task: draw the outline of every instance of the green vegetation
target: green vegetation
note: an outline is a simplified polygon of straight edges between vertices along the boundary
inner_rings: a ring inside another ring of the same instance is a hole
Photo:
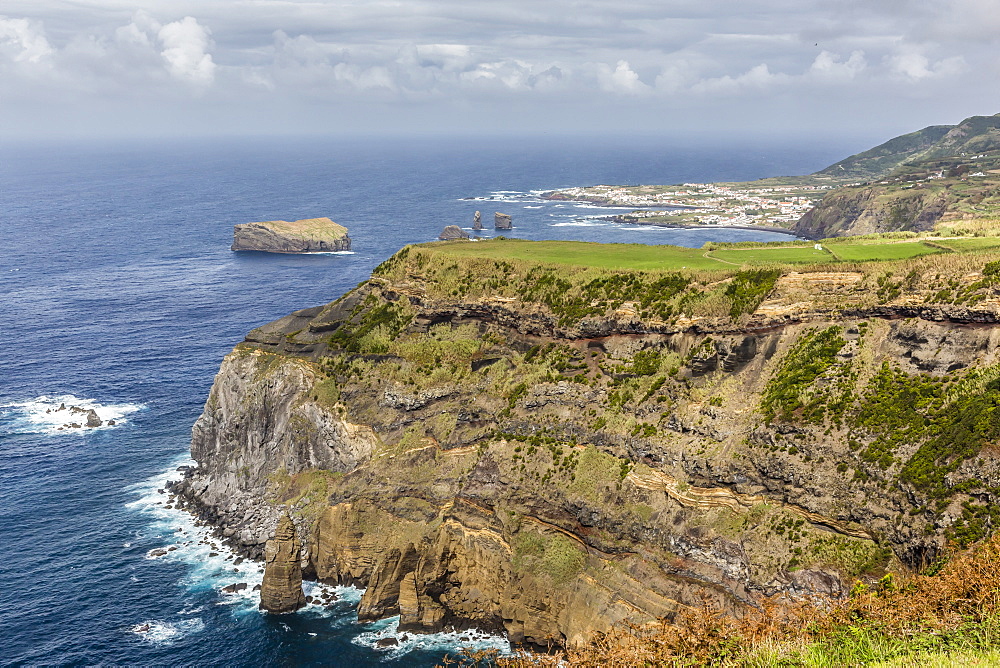
[[[842,243],[832,244],[827,246],[838,259],[843,261],[858,262],[880,260],[898,260],[916,257],[923,255],[943,252],[942,248],[922,242],[896,242],[892,243],[876,243],[858,244]]]
[[[735,264],[815,264],[835,261],[834,257],[826,250],[816,250],[813,245],[787,247],[783,246],[773,247],[739,248],[721,248],[710,252],[710,257]]]
[[[765,389],[760,405],[762,414],[768,423],[774,420],[791,421],[798,416],[808,422],[820,423],[827,410],[828,393],[813,389],[813,384],[834,365],[837,355],[846,343],[840,326],[832,326],[822,330],[810,330],[802,335],[785,357]]]
[[[975,237],[971,238],[943,239],[933,242],[937,245],[946,247],[957,252],[991,249],[1000,247],[1000,238],[996,237]]]
[[[439,241],[418,247],[430,249],[444,258],[469,257],[510,261],[519,260],[540,264],[583,266],[602,269],[666,270],[691,269],[725,270],[727,265],[704,257],[702,250],[665,245],[656,246],[640,244],[603,244],[587,242],[559,241],[526,241],[511,239],[497,239],[489,241],[467,242],[456,243]]]
[[[388,352],[391,343],[405,328],[413,318],[405,306],[395,303],[382,301],[370,294],[352,310],[349,316],[334,332],[329,339],[331,346],[355,353],[380,354]]]
[[[963,378],[942,379],[923,374],[908,375],[886,362],[869,381],[851,423],[856,440],[866,437],[871,440],[860,451],[861,458],[886,470],[900,461],[896,454],[902,447],[919,444],[918,448],[901,466],[898,477],[935,499],[945,499],[957,492],[969,491],[969,483],[956,486],[947,484],[947,477],[964,461],[977,455],[984,446],[1000,438],[1000,380],[995,367],[970,372]],[[981,536],[985,532],[965,525],[970,522],[980,525],[993,518],[991,514],[984,515],[970,505],[957,525],[956,534],[964,543]]]
[[[557,585],[566,584],[582,571],[586,563],[586,555],[582,547],[573,540],[560,533],[550,533],[544,534],[522,529],[514,538],[514,551],[513,562],[515,570],[526,570],[537,575],[543,575]]]
[[[734,275],[732,281],[725,289],[725,295],[730,298],[732,305],[730,311],[730,315],[734,320],[741,315],[753,312],[773,289],[776,282],[782,272],[776,269],[758,269],[760,270],[740,271]]]

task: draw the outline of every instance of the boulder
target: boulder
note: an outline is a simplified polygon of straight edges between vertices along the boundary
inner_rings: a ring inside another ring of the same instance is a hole
[[[476,211],[474,215],[473,226],[473,230],[480,230],[484,229],[481,218],[481,211]]]
[[[265,571],[260,592],[260,609],[275,614],[281,614],[293,612],[306,605],[302,587],[301,556],[301,547],[293,522],[287,514],[279,519],[275,534],[275,538],[267,541],[265,547]]]
[[[86,425],[91,428],[100,427],[103,423],[101,419],[98,415],[94,409],[90,409],[86,414],[87,418]]]
[[[259,251],[281,253],[330,252],[351,250],[351,241],[346,228],[325,217],[288,222],[283,220],[240,224],[234,226],[234,240],[230,250],[237,251]]]
[[[512,219],[510,215],[499,212],[495,212],[494,218],[495,220],[495,229],[508,230],[512,229]]]
[[[456,225],[448,225],[443,230],[439,236],[439,240],[448,240],[467,239],[469,238],[469,234]]]

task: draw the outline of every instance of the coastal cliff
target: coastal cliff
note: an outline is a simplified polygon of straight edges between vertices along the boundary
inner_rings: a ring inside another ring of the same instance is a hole
[[[852,270],[613,271],[461,255],[517,242],[409,246],[376,269],[372,279],[330,304],[300,311],[255,330],[225,359],[193,433],[192,454],[198,465],[174,488],[189,508],[214,524],[239,549],[260,559],[278,516],[289,511],[302,541],[302,572],[325,582],[365,586],[359,620],[399,615],[401,630],[435,631],[448,627],[506,631],[515,643],[581,645],[622,620],[639,624],[708,602],[735,615],[775,595],[844,594],[857,578],[880,578],[890,566],[922,566],[936,559],[947,540],[972,541],[992,530],[1000,464],[992,445],[1000,435],[999,293],[983,255],[924,256],[905,263],[871,263]]]
[[[230,250],[237,251],[257,251],[283,253],[329,252],[350,251],[351,243],[347,229],[326,217],[293,221],[272,221],[241,224],[234,226],[234,240]]]

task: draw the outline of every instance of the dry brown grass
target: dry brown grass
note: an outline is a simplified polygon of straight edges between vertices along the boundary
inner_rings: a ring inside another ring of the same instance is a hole
[[[680,613],[673,623],[664,620],[651,627],[622,626],[581,649],[562,650],[551,654],[522,654],[504,657],[488,652],[467,652],[459,658],[449,659],[444,665],[493,666],[516,668],[571,666],[583,668],[613,668],[631,666],[774,665],[864,665],[870,661],[852,661],[842,658],[850,655],[850,642],[866,646],[884,644],[896,653],[881,660],[920,655],[937,641],[946,651],[963,647],[963,634],[974,636],[972,646],[986,650],[996,635],[997,620],[1000,615],[1000,539],[992,539],[969,551],[954,555],[938,574],[889,575],[872,585],[858,584],[848,598],[840,600],[820,598],[790,602],[773,599],[737,619],[709,606]],[[824,645],[836,647],[823,659]],[[803,659],[812,647],[811,660]]]

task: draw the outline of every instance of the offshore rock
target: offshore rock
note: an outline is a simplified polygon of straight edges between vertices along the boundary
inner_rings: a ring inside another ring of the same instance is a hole
[[[268,541],[265,548],[265,571],[260,593],[260,608],[274,614],[292,613],[305,605],[305,599],[302,588],[301,549],[294,524],[288,515],[283,515],[279,521],[274,539]]]
[[[510,215],[499,212],[495,212],[494,219],[495,217],[495,229],[509,230],[512,229],[512,219]]]
[[[469,238],[469,234],[456,225],[448,225],[442,231],[438,238],[443,241],[448,240],[467,239]]]
[[[476,211],[474,215],[473,228],[475,230],[480,230],[484,229],[482,224],[481,215],[481,211]]]
[[[283,220],[240,224],[234,226],[234,240],[230,250],[237,251],[257,251],[281,253],[330,252],[351,250],[351,241],[346,228],[325,217],[288,222]]]
[[[100,427],[103,423],[101,419],[97,414],[95,409],[91,409],[87,411],[87,427],[93,428]]]

